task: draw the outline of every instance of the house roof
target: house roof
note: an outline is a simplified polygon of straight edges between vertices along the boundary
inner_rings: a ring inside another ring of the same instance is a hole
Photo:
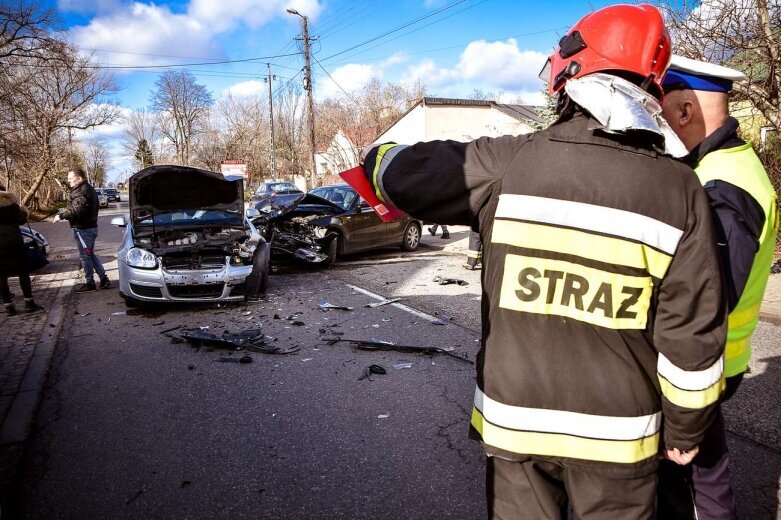
[[[536,107],[532,105],[510,104],[497,103],[491,100],[483,100],[452,98],[424,97],[413,105],[405,112],[385,128],[376,136],[375,140],[384,134],[419,105],[430,106],[451,106],[455,105],[466,106],[477,106],[492,107],[513,118],[521,122],[533,121],[538,122],[542,122],[542,118],[536,113]]]

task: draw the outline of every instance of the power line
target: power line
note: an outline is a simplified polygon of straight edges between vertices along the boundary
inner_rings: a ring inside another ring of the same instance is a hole
[[[322,61],[326,61],[337,56],[344,54],[350,51],[373,42],[379,39],[399,31],[423,20],[429,18],[463,3],[468,0],[458,0],[433,12],[409,21],[395,28],[378,35],[372,38],[324,58]]]
[[[336,86],[354,103],[360,107],[363,106],[359,102],[340,85],[331,75],[320,62],[317,58],[313,57],[315,61]]]
[[[371,11],[367,12],[361,16],[358,16],[361,12],[366,11],[372,7],[374,7],[370,4],[366,4],[361,11],[356,12],[353,20],[347,19],[342,20],[340,24],[337,24],[331,28],[323,32],[318,35],[320,38],[325,39],[330,37],[350,27],[372,15],[388,7],[391,3],[387,3],[382,5]]]
[[[292,53],[288,54],[283,54],[272,56],[263,56],[251,58],[232,60],[214,61],[195,63],[172,64],[158,65],[132,65],[123,66],[117,65],[84,65],[80,68],[89,69],[104,69],[117,70],[140,69],[167,69],[172,68],[227,64],[253,62],[257,61],[296,55],[301,53]],[[44,64],[21,64],[25,67],[42,68],[52,67],[52,65]]]

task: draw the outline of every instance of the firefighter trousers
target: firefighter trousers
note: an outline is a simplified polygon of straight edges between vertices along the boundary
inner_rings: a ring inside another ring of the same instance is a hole
[[[655,519],[655,502],[656,474],[633,478],[614,478],[544,459],[534,458],[519,462],[510,461],[494,457],[487,458],[486,490],[489,519],[514,520],[526,519],[535,520],[567,520],[568,506],[572,506],[572,520],[600,520]]]

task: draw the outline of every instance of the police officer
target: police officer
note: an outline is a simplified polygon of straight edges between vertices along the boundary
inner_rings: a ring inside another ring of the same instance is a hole
[[[726,390],[723,401],[734,394],[746,371],[751,353],[750,339],[759,319],[759,310],[770,272],[778,225],[776,194],[760,161],[751,146],[737,136],[738,121],[729,116],[729,95],[734,81],[744,79],[744,75],[734,69],[674,56],[663,82],[665,93],[663,106],[665,118],[691,152],[684,159],[695,171],[709,197],[716,227],[717,241],[721,244],[722,264],[726,280],[725,291],[730,312],[725,357]],[[660,469],[659,494],[659,517],[706,520],[738,518],[730,482],[724,420],[720,412],[706,434],[699,453],[690,466],[684,467],[663,463]]]
[[[565,518],[568,503],[575,518],[631,519],[654,518],[658,453],[682,464],[690,463],[714,415],[721,390],[726,319],[713,226],[706,194],[691,169],[666,154],[687,152],[660,116],[661,79],[670,59],[670,38],[658,9],[648,5],[613,5],[586,15],[562,39],[546,67],[550,93],[558,95],[559,120],[548,129],[531,135],[482,138],[472,142],[438,141],[408,145],[382,144],[365,155],[365,176],[378,199],[423,220],[475,226],[483,241],[482,343],[477,362],[477,379],[470,433],[482,442],[488,456],[486,486],[489,516],[497,518]]]

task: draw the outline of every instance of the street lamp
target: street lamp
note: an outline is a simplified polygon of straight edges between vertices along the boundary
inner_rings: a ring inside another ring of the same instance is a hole
[[[305,80],[304,87],[307,93],[308,116],[309,138],[311,151],[310,164],[311,173],[310,174],[310,189],[316,187],[316,161],[315,156],[316,152],[315,143],[315,127],[314,116],[313,99],[310,57],[310,42],[308,24],[308,17],[303,15],[293,8],[287,8],[286,12],[293,15],[296,15],[302,18],[303,32],[302,38],[304,44],[305,66]]]

